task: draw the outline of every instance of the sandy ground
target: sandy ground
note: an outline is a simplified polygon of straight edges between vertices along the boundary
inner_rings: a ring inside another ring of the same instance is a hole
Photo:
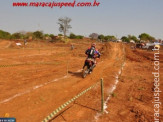
[[[106,43],[104,44],[98,43],[98,48],[102,54],[102,56],[92,74],[83,79],[81,76],[81,70],[86,57],[84,54],[85,50],[91,45],[91,41],[88,42],[83,40],[73,42],[75,49],[70,51],[70,44],[37,42],[29,42],[27,46],[18,47],[14,45],[14,42],[1,42],[0,47],[6,47],[1,49],[0,58],[0,65],[25,64],[13,67],[0,67],[0,116],[3,117],[7,114],[11,117],[15,117],[18,122],[38,122],[42,120],[54,110],[84,90],[98,82],[99,82],[102,77],[104,80],[104,89],[105,109],[103,114],[101,114],[101,99],[100,82],[95,87],[69,105],[51,120],[57,122],[63,121],[74,122],[88,122],[92,121],[107,122],[120,122],[122,121],[127,122],[136,121],[140,122],[153,121],[153,103],[152,105],[153,95],[152,91],[153,85],[153,78],[152,74],[153,66],[153,52],[149,52],[142,50],[131,50],[129,46],[119,43]],[[162,68],[163,55],[162,50],[160,53],[160,64]],[[163,117],[163,111],[161,106],[160,113],[161,120]],[[163,87],[161,81],[161,89]],[[162,74],[162,69],[159,70]]]

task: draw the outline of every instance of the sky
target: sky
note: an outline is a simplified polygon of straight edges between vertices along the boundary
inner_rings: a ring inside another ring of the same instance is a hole
[[[24,1],[28,2],[39,1],[39,2],[44,1],[44,2],[49,1],[64,1],[66,2],[74,0],[0,0],[0,29],[12,33],[22,31],[34,31],[41,30],[45,33],[47,33],[56,35],[61,32],[59,32],[58,18],[63,17],[68,17],[72,19],[71,23],[72,29],[70,29],[70,32],[86,36],[90,35],[91,33],[95,33],[107,35],[113,35],[119,38],[123,36],[132,35],[139,36],[140,34],[145,32],[158,39],[160,38],[163,39],[163,0],[97,0],[101,5],[97,7],[77,7],[73,8],[67,7],[59,8],[37,7],[39,8],[29,7],[13,7],[12,5],[13,1],[19,2]],[[95,1],[93,0],[75,0],[78,2],[80,1],[84,2]]]

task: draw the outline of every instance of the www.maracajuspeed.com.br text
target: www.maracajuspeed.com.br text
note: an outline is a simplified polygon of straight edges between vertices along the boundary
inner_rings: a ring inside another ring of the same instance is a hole
[[[100,2],[98,2],[95,0],[92,2],[78,2],[75,0],[72,2],[53,2],[55,1],[51,2],[13,2],[13,7],[51,7],[49,8],[58,7],[60,8],[65,7],[98,7],[100,4]]]

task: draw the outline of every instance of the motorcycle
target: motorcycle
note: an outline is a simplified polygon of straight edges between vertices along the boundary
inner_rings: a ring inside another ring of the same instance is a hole
[[[85,63],[83,67],[82,76],[84,78],[89,74],[92,72],[96,65],[95,61],[88,59],[87,60],[86,58]]]

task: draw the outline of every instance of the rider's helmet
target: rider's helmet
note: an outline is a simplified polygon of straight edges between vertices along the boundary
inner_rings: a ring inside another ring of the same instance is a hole
[[[94,47],[96,47],[96,43],[92,43],[91,46],[92,47],[96,48]]]

